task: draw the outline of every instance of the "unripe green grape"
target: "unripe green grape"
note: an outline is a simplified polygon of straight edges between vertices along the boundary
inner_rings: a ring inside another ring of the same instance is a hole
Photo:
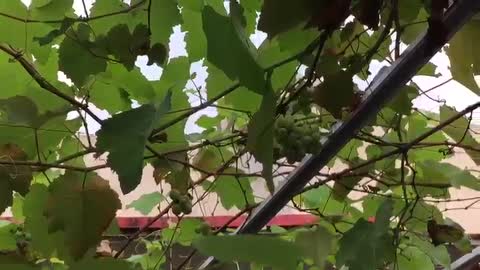
[[[172,205],[172,213],[177,216],[181,215],[182,214],[182,210],[183,210],[180,204],[176,203]]]
[[[176,202],[180,201],[182,196],[179,191],[174,189],[170,191],[169,195],[172,200],[172,201]]]
[[[282,127],[276,129],[276,134],[279,139],[286,138],[288,137],[288,130],[286,128]]]
[[[204,235],[208,235],[211,234],[211,229],[209,225],[204,223],[202,224],[198,227],[195,230],[196,233]]]
[[[31,241],[32,238],[30,233],[25,233],[24,238],[26,241]]]
[[[188,215],[189,214],[192,212],[192,207],[193,209],[192,203],[189,201],[186,202],[181,204],[182,209],[183,213]]]

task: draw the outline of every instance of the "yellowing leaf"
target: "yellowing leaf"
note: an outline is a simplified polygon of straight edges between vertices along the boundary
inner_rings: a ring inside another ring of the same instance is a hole
[[[28,166],[8,165],[2,165],[0,168],[0,213],[4,211],[7,207],[12,205],[13,201],[13,191],[15,191],[25,196],[28,192],[32,178],[32,172]],[[27,157],[26,153],[15,144],[5,144],[0,146],[0,160],[13,162],[16,160],[21,161],[25,161]]]
[[[65,243],[71,255],[75,259],[79,259],[91,248],[95,247],[101,239],[102,234],[108,227],[115,216],[116,212],[121,206],[118,196],[110,187],[107,181],[96,175],[86,175],[76,172],[68,172],[50,185],[50,194],[48,200],[46,212],[49,222],[49,231],[54,232],[61,230],[65,232]]]

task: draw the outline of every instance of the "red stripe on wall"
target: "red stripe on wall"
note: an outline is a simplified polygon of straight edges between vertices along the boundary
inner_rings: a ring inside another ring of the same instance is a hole
[[[276,216],[269,222],[267,226],[271,226],[273,225],[285,227],[290,227],[314,224],[318,219],[318,217],[312,215],[298,214],[292,214],[288,215],[280,215]],[[247,216],[241,216],[231,222],[232,216],[210,216],[206,217],[185,217],[188,218],[193,218],[202,219],[212,227],[216,228],[224,226],[224,224],[230,222],[228,226],[230,228],[236,228],[242,225],[245,220],[246,220]],[[150,217],[118,217],[117,219],[118,225],[120,229],[136,229],[141,228],[147,224],[152,218]],[[169,223],[175,222],[176,218],[174,217],[163,217],[153,223],[150,227],[152,229],[160,229],[169,227]],[[0,220],[6,220],[15,222],[11,217],[0,217]]]

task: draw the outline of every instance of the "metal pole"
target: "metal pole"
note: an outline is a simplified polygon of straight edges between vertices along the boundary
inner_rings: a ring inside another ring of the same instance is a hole
[[[397,95],[401,89],[445,44],[434,44],[428,36],[424,33],[404,51],[401,57],[397,60],[384,72],[378,74],[368,91],[364,101],[346,122],[340,124],[332,133],[324,143],[321,152],[315,155],[306,157],[302,162],[289,176],[287,181],[259,206],[255,210],[251,216],[235,234],[249,234],[258,232],[307,184],[353,137],[371,119],[377,115],[383,106]],[[458,30],[480,10],[480,0],[457,0],[455,4],[449,9],[444,18],[447,39],[451,39]],[[199,269],[204,269],[214,262],[215,258],[211,257],[202,263]]]

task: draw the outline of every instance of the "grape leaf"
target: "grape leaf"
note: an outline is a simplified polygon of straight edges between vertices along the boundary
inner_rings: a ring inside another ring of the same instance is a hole
[[[143,194],[141,197],[127,205],[127,208],[132,208],[138,211],[144,215],[146,215],[150,213],[153,209],[155,207],[166,198],[161,193],[157,192],[152,192],[154,193]]]
[[[475,139],[471,133],[467,130],[469,127],[469,122],[464,116],[449,125],[443,129],[446,134],[456,142],[465,145],[470,146],[474,148],[480,149],[480,145]],[[443,122],[459,113],[452,108],[447,106],[442,106],[440,109],[440,121]],[[468,149],[465,149],[466,152],[475,163],[475,164],[480,165],[480,152]]]
[[[444,163],[436,162],[430,160],[426,160],[418,164],[419,168],[421,168],[423,173],[423,177],[430,183],[447,183],[456,188],[465,187],[475,190],[480,190],[480,183],[477,178],[467,171],[459,168],[453,165],[448,163]]]
[[[268,190],[273,194],[275,187],[272,174],[273,172],[273,129],[275,113],[276,103],[275,97],[271,88],[264,96],[259,110],[254,115],[248,126],[248,131],[247,148],[254,156],[257,161],[262,163],[262,175],[265,179]]]
[[[38,270],[38,267],[37,267],[29,262],[23,257],[14,253],[12,254],[5,254],[0,255],[0,265],[6,269],[13,270]]]
[[[52,30],[46,35],[39,37],[33,37],[33,41],[34,40],[38,42],[40,46],[44,46],[53,42],[54,39],[62,35],[74,24],[76,20],[72,18],[65,18],[62,22],[60,28],[56,28]]]
[[[225,209],[229,210],[233,207],[236,207],[238,209],[242,209],[249,205],[254,203],[253,191],[250,183],[250,179],[243,177],[238,177],[227,175],[222,175],[217,178],[213,183],[207,181],[202,185],[205,189],[216,193],[221,201],[222,205]],[[223,172],[227,173],[240,173],[234,168],[229,168]]]
[[[19,95],[6,99],[0,99],[0,111],[3,111],[6,115],[5,122],[13,124],[30,126],[35,127],[40,127],[52,118],[64,115],[72,109],[69,106],[55,110],[47,111],[41,115],[38,111],[37,105],[30,99],[25,96],[20,96]]]
[[[176,243],[180,243],[182,245],[187,246],[191,245],[193,241],[201,236],[198,230],[201,226],[207,225],[200,219],[198,218],[189,218],[187,219],[183,219],[179,222],[178,226],[174,226],[161,231],[161,235],[163,239],[171,240]]]
[[[99,108],[107,111],[111,114],[121,111],[126,111],[131,109],[131,100],[129,96],[129,93],[122,88],[116,85],[111,83],[110,79],[106,79],[102,76],[98,76],[96,81],[94,83],[90,88],[88,92],[90,97],[89,101]]]
[[[64,0],[62,1],[54,0],[47,3],[43,3],[39,5],[36,2],[39,0],[33,0],[31,4],[30,13],[31,18],[44,21],[47,20],[53,20],[64,17],[66,15],[74,15],[72,6],[73,4],[73,0]]]
[[[158,108],[152,104],[144,105],[138,108],[115,115],[104,122],[101,128],[97,133],[97,149],[99,153],[109,152],[107,162],[116,173],[118,174],[122,192],[127,193],[131,192],[140,183],[143,167],[143,156],[145,145],[150,134],[157,119],[170,110],[171,104],[171,92],[169,92],[162,103]]]
[[[473,92],[480,95],[480,88],[475,80],[474,75],[480,74],[480,52],[478,52],[478,48],[480,45],[480,21],[476,20],[473,20],[468,23],[458,32],[454,35],[446,52],[449,57],[450,61],[452,77]]]
[[[256,112],[260,105],[262,100],[262,96],[257,93],[250,90],[244,87],[240,87],[227,95],[220,101],[223,102],[227,105],[239,110],[250,112]],[[226,89],[232,86],[235,83],[225,75],[224,72],[219,69],[212,64],[207,63],[208,71],[208,77],[206,81],[207,95],[209,99],[216,96]]]
[[[205,34],[203,30],[203,25],[202,18],[201,9],[192,9],[185,7],[182,11],[182,20],[183,18],[182,30],[188,31],[187,32],[185,37],[186,47],[190,61],[197,61],[204,58],[205,54],[207,50],[207,42]],[[195,2],[194,0],[190,2]]]
[[[408,247],[402,251],[398,256],[398,269],[400,270],[421,269],[430,270],[434,270],[435,266],[430,259],[425,255],[424,251],[416,247]]]
[[[87,258],[72,265],[71,265],[69,269],[74,270],[83,270],[87,269],[92,270],[102,270],[106,269],[125,270],[129,270],[133,269],[131,264],[128,262],[124,260],[120,260],[112,258],[97,258],[99,259],[91,258]]]
[[[296,26],[306,22],[309,18],[311,14],[311,1],[307,0],[292,1],[286,0],[265,0],[263,4],[258,24],[258,29],[268,34],[269,38],[271,38]]]
[[[0,225],[0,250],[1,252],[10,251],[15,251],[17,248],[15,236],[15,234],[11,232],[14,231],[17,227],[13,224],[9,224],[7,225]]]
[[[107,228],[115,216],[116,212],[121,206],[118,196],[110,187],[107,181],[94,174],[86,175],[81,173],[69,171],[54,182],[49,187],[50,192],[45,213],[48,218],[49,228],[50,232],[55,232],[61,230],[65,231],[65,244],[74,259],[80,259],[88,250],[96,245],[101,239],[102,234]]]
[[[107,64],[105,59],[100,56],[97,56],[90,48],[91,44],[90,40],[91,34],[91,30],[87,24],[82,23],[77,26],[76,30],[72,28],[66,32],[66,37],[60,45],[59,52],[59,69],[65,73],[72,81],[76,85],[79,87],[83,86],[89,75],[94,75],[99,73],[105,71]]]
[[[314,230],[302,231],[297,234],[295,241],[295,243],[301,247],[305,256],[313,259],[315,264],[320,270],[325,269],[325,263],[328,256],[334,247],[335,235],[328,230],[323,227],[317,226]]]
[[[377,30],[380,19],[379,12],[383,4],[383,0],[373,0],[375,1],[367,0],[361,0],[354,6],[354,10],[353,12],[356,18],[363,24],[372,29]]]
[[[447,269],[450,269],[451,263],[451,258],[446,246],[443,245],[439,246],[434,246],[431,242],[426,239],[422,239],[421,237],[414,235],[409,235],[409,240],[408,242],[417,247],[430,258],[433,263],[436,264],[441,265]]]
[[[383,264],[392,260],[395,250],[393,244],[393,237],[389,231],[390,218],[393,210],[393,204],[391,200],[387,200],[379,208],[376,215],[375,222],[371,223],[362,218],[358,220],[350,230],[346,232],[340,240],[340,248],[336,256],[336,264],[339,268],[343,265],[348,266],[350,270],[365,269],[374,269]]]
[[[48,219],[43,215],[49,195],[47,187],[41,184],[33,184],[31,187],[30,192],[26,195],[23,209],[25,216],[25,228],[31,235],[31,245],[34,250],[46,257],[50,256],[56,246],[54,240],[58,235],[55,236],[49,235],[48,228]]]
[[[352,105],[354,98],[352,75],[345,71],[340,71],[340,72],[325,77],[324,82],[314,89],[313,98],[316,104],[324,108],[338,118],[341,118],[341,112],[342,108]]]
[[[12,97],[16,95],[22,95],[26,86],[30,80],[26,73],[21,66],[17,63],[10,61],[9,56],[2,52],[0,55],[0,70],[3,72],[0,72],[0,80],[2,81],[2,85],[0,93],[0,98],[7,98]],[[1,15],[0,18],[1,21]]]
[[[418,89],[412,86],[404,86],[402,90],[400,92],[387,106],[394,110],[395,112],[400,113],[405,115],[409,115],[411,112],[413,104],[412,105],[412,100],[418,96]]]
[[[123,10],[127,10],[130,6],[121,0],[99,0],[94,2],[92,7],[90,10],[90,16],[95,17],[102,16],[114,12],[119,12]],[[124,14],[120,13],[115,16],[98,20],[93,20],[89,22],[89,24],[97,35],[106,35],[110,29],[117,25],[120,22],[124,23],[130,21],[128,14]]]
[[[218,14],[211,6],[206,6],[203,10],[202,14],[203,26],[207,41],[207,60],[223,71],[231,80],[238,79],[242,85],[253,91],[261,94],[264,92],[265,84],[264,72],[253,56],[251,51],[253,48],[249,47],[248,41],[242,40],[242,35],[229,18]]]
[[[230,235],[228,236],[209,236],[200,238],[194,242],[194,246],[202,253],[206,255],[211,255],[224,262],[238,261],[245,262],[254,262],[260,264],[274,267],[276,269],[294,269],[297,264],[297,260],[301,255],[300,249],[294,244],[276,237],[245,235]],[[227,246],[234,247],[236,249],[228,249]]]
[[[424,3],[420,0],[405,0],[403,1],[399,1],[398,6],[399,18],[400,22],[404,23],[408,23],[411,22],[416,19],[418,14],[422,8]]]
[[[148,103],[152,101],[155,97],[155,92],[150,81],[149,82],[137,67],[129,71],[121,64],[110,64],[105,72],[98,75],[97,78],[101,78],[102,82],[108,84],[113,87],[114,86],[123,90],[130,95],[130,99],[134,99],[140,103]]]
[[[25,43],[25,26],[23,21],[12,20],[12,19],[5,16],[0,16],[0,42],[4,42],[14,47],[20,48],[24,47]],[[25,6],[21,1],[16,0],[14,1],[0,1],[0,12],[4,14],[8,14],[22,18],[28,18],[27,10]],[[2,73],[7,70],[1,67]],[[4,80],[1,82],[9,82]],[[11,79],[15,77],[11,77]]]
[[[288,50],[280,48],[280,42],[276,40],[270,40],[266,39],[261,45],[258,50],[258,56],[257,60],[264,69],[275,64],[281,59],[286,59],[290,56],[292,52]],[[294,73],[298,64],[297,60],[292,62],[281,66],[276,68],[273,72],[271,80],[273,89],[275,91],[282,89],[287,85]]]
[[[156,0],[151,3],[150,12],[155,15],[151,17],[151,38],[152,44],[159,43],[164,44],[168,44],[170,36],[173,32],[173,28],[174,26],[182,23],[182,21],[176,0]]]
[[[4,211],[7,207],[12,205],[13,201],[13,191],[17,192],[24,196],[28,193],[30,184],[32,180],[32,173],[30,167],[26,166],[10,165],[2,165],[0,168],[0,213]],[[13,144],[5,144],[0,146],[0,160],[7,161],[25,161],[27,157],[26,153],[17,145]]]

